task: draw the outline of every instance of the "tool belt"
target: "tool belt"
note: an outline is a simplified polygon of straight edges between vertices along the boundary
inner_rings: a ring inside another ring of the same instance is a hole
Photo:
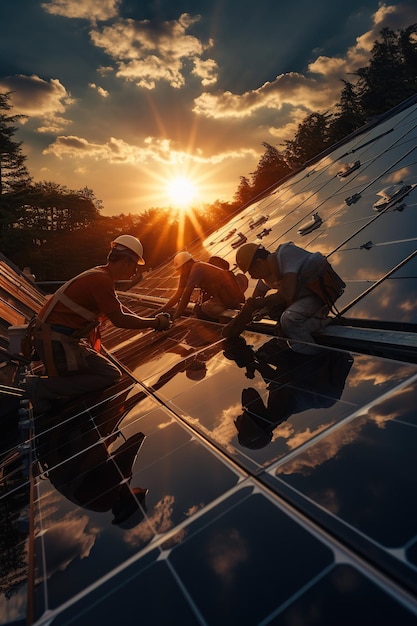
[[[89,337],[99,324],[98,320],[95,313],[83,307],[66,296],[64,292],[71,283],[79,278],[79,276],[74,278],[58,289],[50,299],[41,317],[36,318],[31,321],[31,332],[34,338],[42,342],[43,352],[42,359],[46,367],[49,376],[59,376],[54,358],[52,342],[57,340],[62,346],[65,354],[67,369],[70,372],[76,371],[80,369],[80,353],[78,349],[80,339]],[[86,320],[87,322],[86,326],[75,330],[71,328],[51,324],[46,321],[53,308],[58,301],[62,303],[69,309]],[[83,273],[82,276],[96,274],[102,271],[98,268],[94,268]],[[94,349],[100,350],[95,346],[100,344],[96,334]]]
[[[306,276],[301,276],[300,282],[311,291],[320,297],[330,310],[336,310],[334,305],[337,299],[343,294],[346,284],[332,267],[325,257],[319,272],[313,279]]]
[[[69,372],[74,372],[80,369],[80,362],[78,346],[80,345],[80,339],[88,338],[91,332],[99,323],[98,321],[92,322],[81,329],[74,330],[70,328],[66,329],[52,325],[48,323],[37,320],[33,329],[33,338],[42,342],[43,352],[43,360],[49,376],[59,376],[54,358],[52,341],[56,341],[60,343],[65,353],[66,367]]]
[[[70,335],[54,330],[53,325],[43,322],[38,320],[34,327],[33,332],[34,339],[42,342],[42,359],[46,368],[48,375],[53,377],[59,375],[55,362],[53,351],[53,341],[59,342],[63,349],[65,354],[66,364],[68,371],[73,372],[79,370],[79,364],[76,353],[75,347],[78,347],[78,339],[74,338]]]

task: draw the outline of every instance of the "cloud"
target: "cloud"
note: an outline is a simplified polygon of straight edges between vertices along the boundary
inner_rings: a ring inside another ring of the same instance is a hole
[[[281,109],[285,103],[298,107],[302,101],[305,106],[314,110],[318,108],[326,108],[337,101],[340,94],[340,85],[338,92],[326,84],[320,85],[316,79],[307,77],[297,73],[289,73],[278,76],[275,81],[266,83],[258,89],[249,91],[241,95],[234,94],[229,91],[222,93],[214,94],[206,92],[195,99],[193,112],[207,117],[220,118],[244,118],[252,115],[261,109]]]
[[[175,498],[171,495],[164,495],[155,505],[151,514],[147,519],[147,523],[142,523],[125,533],[124,540],[127,545],[136,546],[149,542],[155,534],[160,534],[167,533],[174,525],[172,518],[175,504]],[[179,536],[175,535],[176,540],[180,541],[185,531],[179,531]]]
[[[129,144],[123,140],[111,137],[109,141],[103,144],[93,143],[76,136],[60,136],[44,150],[42,154],[51,154],[59,158],[67,157],[78,158],[89,158],[97,160],[104,160],[112,164],[124,163],[133,165],[155,163],[166,165],[175,165],[182,164],[187,161],[202,164],[217,164],[227,159],[233,159],[257,155],[254,151],[245,149],[237,150],[229,150],[210,156],[205,156],[200,153],[191,154],[174,148],[171,141],[167,139],[159,139],[151,137],[145,138],[144,147],[140,147]]]
[[[252,75],[254,81],[242,92],[232,91],[227,83],[226,42],[221,40],[221,30],[216,30],[205,18],[193,13],[174,14],[177,19],[153,20],[122,18],[122,0],[43,0],[42,7],[49,15],[45,23],[50,24],[52,15],[71,19],[72,23],[56,20],[58,29],[63,25],[90,35],[90,46],[77,73],[63,64],[59,80],[46,75],[44,81],[37,76],[9,79],[5,89],[14,91],[14,112],[32,116],[24,132],[29,137],[31,127],[38,121],[37,132],[49,133],[57,137],[42,154],[62,159],[40,159],[37,175],[47,162],[56,177],[59,170],[62,179],[82,171],[101,188],[109,183],[99,179],[97,162],[102,161],[103,165],[124,164],[135,167],[143,166],[143,181],[153,177],[158,164],[169,167],[179,164],[213,165],[213,179],[238,181],[241,174],[254,171],[261,155],[264,140],[279,144],[293,138],[299,126],[312,111],[324,112],[339,101],[342,88],[341,78],[351,78],[347,72],[366,66],[375,40],[383,27],[404,28],[417,19],[417,8],[403,3],[394,7],[381,4],[373,16],[371,28],[352,41],[354,45],[336,57],[325,56],[322,50],[314,52],[306,71],[267,75],[268,82],[260,81],[252,68],[239,68],[243,75]],[[71,109],[71,119],[66,119],[69,105],[73,103],[69,90],[79,98]],[[220,193],[230,195],[235,191],[232,182]],[[34,155],[41,144],[36,140],[31,159],[36,164]],[[210,28],[215,38],[200,33]],[[88,20],[87,24],[78,24],[75,20]],[[144,131],[153,136],[144,139]],[[132,173],[128,166],[126,178]],[[205,167],[208,177],[211,167]]]
[[[49,555],[46,576],[51,577],[58,571],[63,571],[72,563],[81,559],[88,558],[94,546],[100,531],[88,514],[84,513],[80,514],[79,510],[65,510],[62,505],[62,496],[51,487],[43,496],[43,524],[42,528],[45,544]],[[39,532],[39,526],[36,531]]]
[[[343,424],[339,428],[328,434],[328,436],[316,442],[303,453],[278,468],[276,475],[282,474],[287,475],[298,473],[308,475],[325,462],[340,455],[343,449],[361,440],[363,430],[368,428],[370,423],[383,430],[390,421],[401,418],[405,415],[414,413],[415,397],[415,387],[411,385],[395,391],[383,399],[374,403],[347,423]]]
[[[379,38],[382,28],[389,28],[393,30],[403,29],[412,24],[417,22],[417,5],[404,3],[394,6],[386,5],[381,3],[380,7],[373,16],[373,28],[361,36],[357,38],[357,48],[371,51],[375,41]]]
[[[196,58],[194,61],[194,68],[192,71],[192,73],[200,78],[203,86],[213,85],[217,81],[217,75],[218,67],[216,62],[211,59],[203,60]]]
[[[41,6],[45,11],[51,14],[71,18],[85,19],[92,22],[108,20],[117,16],[121,0],[84,0],[81,2],[78,0],[52,0],[49,2],[42,3]]]
[[[213,45],[211,40],[205,45],[195,36],[187,34],[187,29],[200,20],[200,16],[194,16],[184,13],[177,20],[167,21],[160,21],[121,19],[110,26],[91,30],[90,37],[95,46],[102,48],[114,59],[117,65],[116,75],[143,88],[154,89],[159,81],[167,81],[172,88],[179,88],[185,85],[185,76],[187,71],[191,71],[195,75],[202,78],[205,84],[212,84],[216,78],[215,74],[217,69],[216,63],[211,59],[201,60],[202,55]]]
[[[0,89],[3,91],[9,91],[13,92],[11,97],[14,113],[35,116],[43,116],[48,114],[63,113],[68,105],[74,102],[65,88],[58,79],[52,79],[46,81],[35,75],[28,76],[20,75],[5,77],[0,79]]]
[[[205,550],[209,566],[216,576],[222,580],[222,584],[235,589],[239,574],[238,573],[243,564],[247,563],[251,552],[246,540],[241,534],[237,528],[227,527],[221,531],[213,532],[211,537],[206,543]]]
[[[40,132],[60,132],[70,122],[59,114],[65,113],[67,107],[74,102],[70,95],[58,79],[52,79],[46,81],[35,75],[30,76],[20,75],[5,77],[0,79],[0,91],[5,92],[11,92],[10,101],[13,107],[13,113],[17,115],[25,115],[31,117],[38,117],[43,119],[43,125],[37,129]]]
[[[269,127],[269,133],[273,136],[277,137],[282,145],[286,140],[293,140],[299,126],[304,120],[306,116],[306,110],[300,107],[293,107],[291,112],[286,115],[284,119],[289,121],[284,121],[281,125],[274,127]]]
[[[383,28],[389,28],[392,30],[403,29],[417,21],[417,7],[409,5],[402,4],[395,6],[387,6],[383,3],[373,16],[373,27],[367,32],[356,38],[356,44],[348,49],[344,57],[332,57],[320,56],[312,63],[308,67],[309,71],[313,73],[320,74],[328,80],[333,77],[339,79],[347,76],[355,72],[361,67],[367,66],[376,40],[380,39],[380,33]]]
[[[300,103],[303,103],[304,113],[303,117],[314,111],[323,112],[333,106],[339,101],[342,88],[341,80],[346,79],[359,68],[367,65],[371,55],[371,51],[383,28],[388,27],[394,30],[406,27],[417,20],[417,7],[403,4],[395,6],[381,5],[373,17],[373,27],[368,31],[356,39],[355,45],[348,49],[343,57],[329,57],[321,55],[308,65],[308,70],[305,75],[293,72],[278,75],[274,81],[268,82],[256,89],[240,94],[235,94],[229,91],[221,93],[204,92],[195,99],[193,111],[197,114],[209,118],[222,119],[254,117],[257,113],[266,109],[281,109],[287,104],[300,110]],[[277,134],[271,127],[270,134]]]
[[[104,98],[106,98],[109,96],[109,92],[103,88],[99,86],[94,83],[89,83],[89,87],[97,91],[98,94]]]

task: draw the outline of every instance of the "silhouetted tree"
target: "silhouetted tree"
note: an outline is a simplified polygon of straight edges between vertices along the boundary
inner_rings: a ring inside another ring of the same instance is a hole
[[[252,197],[257,196],[269,189],[287,174],[291,171],[291,170],[284,155],[275,147],[266,142],[261,143],[265,147],[265,151],[261,158],[255,171],[252,175]]]
[[[18,120],[26,118],[22,115],[9,115],[6,113],[12,109],[10,102],[11,92],[0,93],[0,195],[9,194],[15,194],[24,189],[30,184],[31,178],[25,165],[26,158],[21,151],[21,142],[14,141],[14,136],[17,130],[16,123]]]
[[[0,248],[3,249],[3,245],[8,239],[12,225],[20,215],[20,209],[25,189],[29,186],[31,179],[25,165],[26,158],[21,151],[21,142],[14,141],[14,136],[17,130],[16,123],[25,116],[7,114],[11,109],[10,98],[11,92],[0,93]]]
[[[5,232],[0,243],[2,252],[15,263],[21,267],[30,266],[38,280],[67,278],[72,268],[80,266],[73,260],[82,254],[75,242],[68,235],[86,229],[99,218],[99,210],[95,204],[101,204],[95,198],[94,193],[87,188],[77,191],[69,190],[65,187],[52,182],[35,183],[26,189],[19,212],[19,216],[14,218],[12,228]],[[90,257],[95,255],[90,249]]]
[[[330,122],[328,130],[328,140],[331,145],[341,140],[364,124],[366,120],[366,115],[359,101],[359,98],[352,83],[343,79],[344,87],[341,93],[340,100],[336,107],[337,111],[333,116]]]
[[[381,32],[382,41],[376,41],[373,47],[371,59],[367,67],[359,68],[356,73],[359,78],[357,87],[361,105],[370,117],[381,114],[388,110],[415,92],[410,83],[410,68],[406,66],[403,51],[407,50],[407,58],[414,58],[416,43],[412,44],[411,35],[414,30],[410,31],[407,38],[403,30],[401,35],[385,27]]]
[[[29,187],[25,196],[25,203],[22,216],[19,220],[19,226],[26,228],[31,228],[41,231],[78,230],[87,226],[98,217],[99,213],[93,191],[86,189],[79,191],[68,190],[65,186],[45,181]]]
[[[324,150],[329,145],[328,128],[329,114],[312,113],[299,125],[294,140],[286,140],[286,158],[289,164],[294,168],[301,166]]]
[[[212,203],[208,203],[204,205],[189,210],[191,223],[194,223],[194,229],[196,233],[196,237],[205,239],[211,231],[218,229],[221,225],[227,222],[236,211],[236,205],[225,201],[216,200]]]
[[[282,175],[280,171],[281,161],[277,165],[277,172],[272,171],[272,176],[278,182],[290,171],[304,166],[306,162],[314,158],[324,150],[362,126],[368,118],[386,111],[410,96],[417,92],[417,23],[396,33],[388,29],[381,30],[381,41],[376,41],[372,51],[371,59],[368,66],[360,69],[354,74],[359,78],[356,84],[343,80],[344,85],[339,102],[333,112],[323,113],[312,112],[300,125],[294,138],[286,141],[286,148],[281,155],[288,170]],[[245,202],[251,193],[254,199],[259,192],[259,187],[243,184],[248,180],[241,176],[241,182],[234,198],[245,195]],[[253,176],[260,174],[263,167],[264,153]],[[268,149],[266,160],[267,166],[270,154]]]
[[[265,150],[250,178],[242,175],[232,203],[217,202],[182,215],[169,208],[154,208],[142,213],[107,217],[99,215],[102,205],[89,188],[74,191],[52,182],[32,184],[19,143],[14,141],[15,125],[22,115],[10,115],[10,94],[0,94],[0,250],[20,267],[30,265],[38,279],[66,279],[87,268],[105,262],[110,242],[120,233],[136,234],[142,241],[145,249],[146,268],[156,266],[174,255],[178,248],[206,235],[226,221],[232,214],[280,183],[289,173],[302,167],[332,145],[363,125],[368,118],[386,111],[417,91],[417,23],[405,29],[397,32],[387,29],[381,30],[381,38],[374,44],[369,65],[356,71],[356,84],[344,80],[339,102],[332,111],[323,113],[313,112],[304,119],[292,140],[286,140],[282,151],[266,142],[262,144]]]
[[[234,200],[237,206],[242,206],[251,200],[254,196],[254,192],[251,186],[250,182],[246,176],[240,176],[240,182],[238,187],[234,195]]]
[[[417,24],[414,24],[405,29],[400,31],[399,38],[399,44],[401,51],[405,68],[405,83],[408,95],[416,94],[417,88]]]

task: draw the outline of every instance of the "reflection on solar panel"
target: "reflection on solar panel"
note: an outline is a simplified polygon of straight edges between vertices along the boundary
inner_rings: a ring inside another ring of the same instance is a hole
[[[417,484],[417,352],[416,347],[417,203],[417,102],[411,100],[294,175],[263,199],[239,212],[215,233],[189,249],[199,260],[220,255],[234,267],[237,240],[261,242],[268,250],[289,239],[311,251],[323,251],[348,285],[338,304],[342,316],[317,338],[323,351],[310,357],[293,353],[274,332],[274,322],[265,319],[252,323],[240,338],[223,340],[220,325],[183,316],[166,334],[105,327],[104,348],[123,370],[123,379],[111,389],[74,400],[36,419],[18,388],[20,374],[30,365],[10,348],[8,326],[21,326],[41,305],[44,298],[22,274],[3,260],[0,267],[2,379],[1,493],[1,624],[201,624],[346,625],[376,623],[409,625],[417,623],[417,520],[413,499]],[[119,293],[124,305],[145,316],[175,291],[177,279],[169,262],[147,274],[131,291]],[[381,191],[399,184],[403,192],[375,210]],[[319,213],[319,227],[300,233],[301,227]]]

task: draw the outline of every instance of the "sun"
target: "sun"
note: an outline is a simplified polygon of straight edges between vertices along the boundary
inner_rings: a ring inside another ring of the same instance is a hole
[[[174,178],[168,182],[167,189],[167,194],[171,203],[176,207],[186,209],[190,207],[192,202],[194,201],[197,195],[197,189],[194,183],[189,178],[181,176]]]

